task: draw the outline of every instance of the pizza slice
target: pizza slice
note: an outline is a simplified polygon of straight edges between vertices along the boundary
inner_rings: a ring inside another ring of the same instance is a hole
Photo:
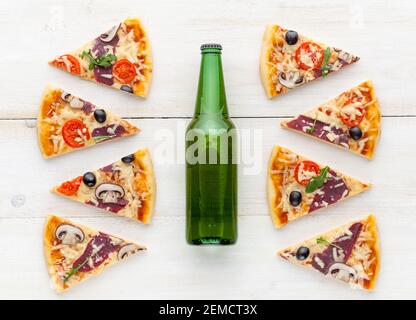
[[[315,41],[297,33],[296,31],[286,29],[277,25],[269,25],[266,29],[263,40],[260,65],[261,77],[267,96],[271,98],[279,95],[313,80],[326,76],[331,73],[338,71],[348,65],[355,63],[360,58],[343,50]]]
[[[276,145],[273,150],[269,162],[267,189],[270,211],[275,227],[280,228],[292,221],[334,204],[338,202],[356,195],[369,188],[370,184],[361,182],[342,173],[330,167],[319,164],[293,152],[283,147]]]
[[[50,214],[47,219],[44,234],[44,252],[46,259],[48,269],[54,289],[59,292],[64,291],[91,277],[99,274],[109,267],[135,254],[146,250],[146,247],[138,245],[120,238],[72,222]]]
[[[152,76],[152,56],[150,44],[145,31],[140,21],[136,18],[132,18],[125,20],[81,47],[71,52],[62,55],[49,62],[52,65],[85,79],[109,86],[138,96],[145,97],[148,95],[149,88]]]
[[[86,101],[71,94],[61,89],[48,86],[43,96],[40,108],[37,125],[38,129],[38,138],[41,152],[45,158],[48,158],[67,153],[75,150],[85,148],[106,141],[121,137],[132,135],[140,131],[137,127],[126,121],[109,111],[99,108],[90,102]]]
[[[292,119],[280,122],[282,127],[298,132],[311,137],[348,150],[369,159],[373,158],[380,134],[381,130],[381,114],[379,104],[374,92],[374,89],[371,81],[366,81],[342,93],[335,98],[311,110]]]
[[[71,180],[64,182],[60,185],[53,188],[52,192],[76,201],[102,209],[120,216],[126,217],[146,223],[149,223],[154,209],[156,186],[152,163],[148,149],[141,149],[133,154],[126,156],[111,164],[92,172],[88,172]]]
[[[279,256],[295,264],[317,271],[330,278],[345,282],[351,285],[351,287],[369,290],[373,290],[378,276],[380,264],[380,260],[376,219],[372,214],[360,220],[355,221],[339,227],[305,241],[297,245],[289,247],[278,252]]]

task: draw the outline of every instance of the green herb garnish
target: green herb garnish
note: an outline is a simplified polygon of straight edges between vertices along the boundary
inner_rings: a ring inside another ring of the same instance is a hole
[[[307,129],[306,132],[312,134],[315,130],[317,120],[318,116],[318,114],[317,112],[314,120],[313,125],[313,126]]]
[[[71,269],[66,275],[63,280],[64,284],[65,283],[74,275],[88,262],[89,257],[87,257],[86,260],[77,267],[75,268],[71,268]]]
[[[92,138],[97,142],[103,141],[111,138],[108,136],[96,136]]]
[[[331,243],[324,238],[322,237],[320,237],[316,239],[317,244],[322,245],[329,245],[337,248],[342,250],[343,249],[338,246],[332,243]]]
[[[80,56],[82,59],[86,56],[89,60],[89,70],[91,70],[96,66],[104,67],[108,67],[112,65],[112,62],[116,62],[117,58],[114,54],[108,53],[97,58],[94,58],[91,54],[91,50],[87,51],[83,51],[81,55]]]
[[[320,170],[320,174],[317,176],[311,179],[309,183],[307,185],[305,189],[306,193],[311,193],[323,186],[324,183],[327,175],[330,169],[327,165],[326,167]]]
[[[321,69],[322,73],[322,77],[324,77],[329,73],[330,69],[329,64],[329,60],[331,56],[331,51],[330,47],[327,47],[324,53],[324,58],[323,63]]]

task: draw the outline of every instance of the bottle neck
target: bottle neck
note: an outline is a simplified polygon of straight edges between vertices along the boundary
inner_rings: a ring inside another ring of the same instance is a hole
[[[220,115],[224,117],[228,117],[228,112],[225,91],[221,57],[220,51],[211,50],[210,51],[202,53],[202,57],[201,64],[197,98],[195,110],[195,117],[198,117],[202,115]]]

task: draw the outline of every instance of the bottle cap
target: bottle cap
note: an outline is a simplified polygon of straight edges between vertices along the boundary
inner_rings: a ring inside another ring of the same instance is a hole
[[[202,50],[200,51],[207,49],[215,49],[222,50],[222,46],[220,44],[212,43],[208,43],[206,44],[202,44],[200,48]]]

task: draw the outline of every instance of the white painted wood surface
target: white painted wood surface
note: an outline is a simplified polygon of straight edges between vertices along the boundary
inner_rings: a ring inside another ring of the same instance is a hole
[[[2,43],[0,62],[3,78],[0,84],[0,163],[2,170],[0,189],[0,298],[82,299],[211,298],[278,299],[291,298],[353,299],[416,298],[416,260],[414,250],[416,226],[416,184],[415,149],[416,105],[414,43],[411,38],[416,31],[416,4],[412,1],[310,1],[302,0],[280,1],[184,1],[147,1],[49,0],[37,1],[22,0],[0,2],[0,19]],[[245,161],[239,169],[239,240],[237,245],[229,247],[193,247],[186,244],[184,238],[184,199],[183,130],[193,111],[199,64],[199,44],[216,40],[224,45],[223,61],[230,110],[241,133],[251,134],[251,139],[245,137],[241,145]],[[353,176],[374,183],[374,188],[350,200],[292,224],[279,231],[272,227],[265,199],[265,170],[270,150],[276,142],[323,163],[327,163]],[[50,58],[85,42],[125,17],[136,15],[142,18],[154,48],[155,73],[149,99],[145,100],[80,80],[50,67],[46,63]],[[276,250],[373,211],[378,219],[382,251],[381,273],[375,293],[356,291],[291,265],[275,257]],[[146,245],[151,249],[146,254],[135,257],[62,295],[55,294],[50,288],[42,252],[42,229],[46,213],[54,213]],[[152,225],[146,226],[60,198],[48,192],[54,184],[88,170],[111,162],[141,146],[149,147],[154,157],[158,186],[156,214]],[[305,110],[366,79],[373,79],[383,110],[383,132],[376,157],[372,162],[283,130],[279,126],[280,118]],[[48,82],[117,112],[143,128],[139,135],[46,161],[39,153],[34,125],[41,93]],[[258,74],[258,59],[263,29],[268,22],[275,22],[357,54],[363,59],[354,66],[271,101],[265,98]],[[172,148],[166,155],[160,152],[166,142]]]

